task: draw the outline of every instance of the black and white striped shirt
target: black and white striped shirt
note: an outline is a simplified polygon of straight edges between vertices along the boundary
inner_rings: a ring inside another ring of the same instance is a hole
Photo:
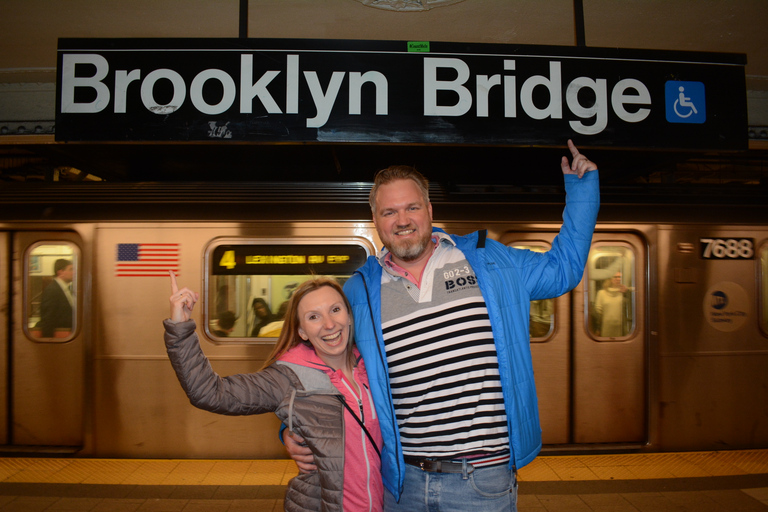
[[[420,288],[387,268],[382,275],[382,323],[393,398],[404,455],[447,458],[497,452],[508,449],[508,434],[496,353],[488,313],[474,273],[462,253],[447,236],[443,235],[423,274]]]

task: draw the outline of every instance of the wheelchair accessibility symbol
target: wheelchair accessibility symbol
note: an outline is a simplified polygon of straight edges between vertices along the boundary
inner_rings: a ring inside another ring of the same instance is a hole
[[[668,81],[665,85],[666,118],[669,123],[690,123],[701,124],[706,121],[706,106],[704,84],[700,82]]]

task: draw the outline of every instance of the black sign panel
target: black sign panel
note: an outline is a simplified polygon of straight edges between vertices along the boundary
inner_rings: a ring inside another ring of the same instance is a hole
[[[661,51],[426,42],[245,39],[59,39],[56,138],[63,141],[207,141],[407,143],[513,145],[562,145],[566,138],[576,138],[582,145],[599,146],[742,150],[747,148],[747,112],[744,55]]]
[[[365,263],[367,253],[363,247],[355,245],[221,245],[215,248],[212,255],[212,275],[350,275]]]

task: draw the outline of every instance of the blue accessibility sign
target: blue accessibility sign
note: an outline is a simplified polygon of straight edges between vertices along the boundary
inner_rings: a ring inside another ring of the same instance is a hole
[[[665,84],[665,94],[666,116],[667,121],[671,123],[684,123],[703,124],[706,120],[706,100],[704,83],[700,82],[680,81],[667,81]]]

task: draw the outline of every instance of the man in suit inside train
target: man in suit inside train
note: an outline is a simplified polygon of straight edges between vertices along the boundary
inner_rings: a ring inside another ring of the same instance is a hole
[[[38,325],[44,338],[54,337],[56,329],[72,329],[73,323],[74,297],[72,291],[72,285],[74,274],[74,268],[71,260],[60,258],[54,264],[54,270],[55,276],[53,280],[43,291],[41,302],[41,319]]]
[[[572,163],[562,156],[561,167],[565,179],[566,199],[563,227],[547,253],[511,248],[485,237],[484,231],[458,237],[433,227],[427,180],[412,167],[396,166],[378,172],[369,197],[374,223],[385,248],[355,273],[343,287],[354,313],[355,341],[364,359],[384,441],[381,453],[386,512],[439,510],[444,511],[516,511],[517,486],[516,471],[533,460],[541,448],[541,435],[529,340],[530,301],[557,297],[579,284],[587,260],[599,206],[598,169],[568,140]],[[300,442],[289,434],[284,437],[287,448],[303,473],[315,469]]]

